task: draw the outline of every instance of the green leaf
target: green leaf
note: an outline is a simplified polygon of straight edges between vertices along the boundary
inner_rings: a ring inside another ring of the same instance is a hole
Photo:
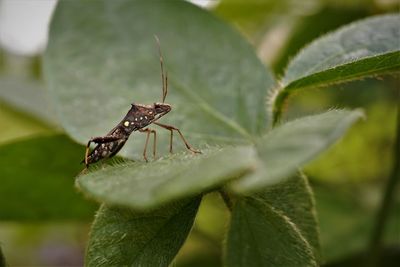
[[[162,120],[180,128],[190,142],[196,146],[206,143],[212,144],[240,143],[262,133],[267,124],[264,100],[268,89],[272,88],[274,82],[272,76],[259,61],[252,48],[238,33],[206,11],[184,1],[89,1],[61,1],[57,7],[51,24],[49,44],[45,55],[44,72],[62,124],[68,133],[78,142],[85,143],[90,137],[105,134],[117,124],[128,110],[132,102],[150,104],[161,100],[160,66],[156,44],[153,35],[158,35],[164,57],[165,68],[168,72],[169,90],[166,101],[172,105],[173,110]],[[132,158],[140,158],[143,138],[132,138],[129,143],[120,154]],[[161,134],[158,142],[161,149],[167,149],[168,133]]]
[[[55,135],[53,136],[41,136],[14,142],[0,146],[0,160],[1,164],[0,173],[0,220],[36,221],[51,220],[77,220],[88,219],[92,217],[96,206],[83,200],[73,188],[74,181],[72,177],[81,171],[82,167],[79,163],[82,158],[84,151],[83,147],[74,143],[64,135]]]
[[[298,228],[286,217],[280,212],[262,201],[252,198],[245,198],[238,201],[233,211],[227,242],[226,261],[228,267],[253,266],[317,266],[311,248],[301,234]]]
[[[348,25],[338,30],[333,33],[316,40],[298,54],[290,63],[286,71],[283,81],[285,87],[296,89],[307,86],[313,86],[351,79],[374,75],[393,70],[399,70],[400,65],[399,58],[399,46],[400,30],[398,26],[400,22],[400,15],[393,15],[379,16],[359,21]],[[320,77],[319,80],[313,74],[325,75]]]
[[[101,201],[112,204],[123,205],[138,209],[143,209],[188,196],[192,196],[217,187],[229,180],[239,177],[256,166],[257,162],[256,154],[252,146],[241,146],[237,147],[211,148],[203,151],[202,155],[189,155],[185,153],[178,153],[164,159],[160,159],[146,164],[141,164],[133,162],[115,166],[110,166],[93,171],[78,177],[77,184],[80,189],[89,196]]]
[[[286,181],[268,187],[263,191],[259,192],[255,196],[258,200],[262,201],[281,213],[286,217],[290,219],[290,221],[294,223],[313,250],[314,257],[319,262],[321,258],[320,251],[320,244],[318,226],[313,193],[311,188],[308,183],[307,177],[300,173],[297,175],[292,177]]]
[[[86,256],[86,266],[169,266],[169,265],[184,242],[192,227],[194,220],[201,198],[198,198],[178,203],[174,203],[151,212],[139,212],[124,208],[108,207],[104,205],[100,208],[92,228]]]
[[[366,16],[371,12],[370,9],[373,4],[354,4],[355,0],[350,2],[355,5],[345,6],[339,6],[335,0],[335,4],[323,3],[321,9],[317,12],[308,16],[303,16],[298,20],[285,43],[274,60],[273,67],[276,73],[283,75],[288,62],[292,59],[301,48],[316,38],[328,32],[336,29],[341,26],[362,18]]]
[[[273,100],[274,123],[278,121],[281,115],[283,105],[286,100],[294,90],[324,86],[359,79],[366,77],[379,75],[400,70],[400,49],[399,45],[400,33],[400,29],[398,26],[400,22],[400,16],[397,14],[374,17],[350,24],[313,42],[296,56],[289,65],[282,81],[282,86],[278,91]]]
[[[333,110],[322,114],[305,117],[286,123],[272,130],[259,140],[256,145],[259,156],[263,164],[254,172],[233,183],[231,187],[235,192],[242,193],[252,191],[261,190],[267,186],[278,182],[296,173],[297,170],[315,158],[320,154],[326,150],[341,137],[352,124],[364,115],[361,111]]]

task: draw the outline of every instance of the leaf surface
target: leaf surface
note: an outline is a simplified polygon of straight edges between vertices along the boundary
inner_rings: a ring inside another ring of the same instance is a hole
[[[376,76],[400,71],[400,48],[399,44],[400,34],[400,14],[392,14],[369,18],[347,25],[332,33],[324,36],[314,41],[300,52],[289,64],[282,80],[282,85],[272,99],[273,124],[277,123],[280,119],[285,101],[290,95],[292,91],[308,88],[313,88],[351,81],[371,76]]]
[[[254,173],[251,173],[237,181],[233,182],[232,186],[233,190],[240,193],[261,190],[267,186],[276,183],[285,179],[296,173],[297,170],[312,160],[334,143],[345,133],[350,126],[364,115],[361,111],[332,110],[322,114],[305,117],[285,123],[275,128],[261,138],[256,145],[259,157],[262,164]]]
[[[252,48],[238,33],[206,11],[184,1],[104,1],[87,1],[61,1],[56,9],[51,26],[49,43],[44,62],[44,71],[51,95],[55,102],[61,123],[72,137],[79,142],[84,143],[92,136],[104,135],[118,123],[128,110],[131,102],[149,104],[161,101],[160,65],[154,34],[158,35],[164,57],[165,68],[168,73],[169,91],[166,101],[171,104],[173,109],[162,121],[180,128],[190,142],[196,146],[203,144],[236,144],[262,133],[267,123],[264,100],[268,90],[273,87],[273,77],[257,58]],[[144,137],[134,136],[120,154],[132,158],[141,158],[141,149]],[[159,148],[165,151],[168,143],[168,133],[159,135]]]
[[[194,220],[201,198],[199,198],[183,201],[179,203],[173,203],[156,210],[144,213],[125,208],[109,207],[103,204],[97,215],[91,231],[90,238],[86,255],[86,266],[168,266],[184,242],[192,227]]]
[[[252,146],[237,146],[239,147],[212,148],[203,151],[202,155],[188,155],[184,153],[175,154],[170,157],[143,164],[133,162],[120,165],[105,167],[79,176],[77,180],[77,184],[80,189],[89,196],[101,201],[108,203],[128,206],[134,208],[144,209],[180,198],[188,196],[192,196],[221,186],[226,181],[239,177],[256,166],[257,162],[256,154]]]
[[[398,26],[400,22],[400,15],[389,15],[373,17],[350,24],[313,42],[303,50],[292,60],[287,69],[283,81],[285,88],[298,88],[310,85],[314,86],[320,83],[329,83],[373,75],[392,70],[399,70],[400,66],[399,55],[400,46],[399,48],[400,29]],[[317,72],[319,76],[314,76]]]
[[[227,242],[226,263],[228,267],[267,266],[316,266],[312,250],[296,226],[286,217],[278,211],[264,202],[253,198],[244,198],[237,202],[233,211]]]
[[[314,200],[314,196],[311,188],[308,183],[307,177],[303,174],[299,173],[285,181],[268,187],[254,196],[259,200],[264,202],[280,212],[294,223],[313,250],[314,256],[317,261],[321,260],[319,233]]]

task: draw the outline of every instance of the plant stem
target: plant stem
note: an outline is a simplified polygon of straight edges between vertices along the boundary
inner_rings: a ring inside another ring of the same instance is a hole
[[[225,190],[221,188],[220,190],[219,188],[219,192],[225,204],[230,212],[232,212],[233,208],[233,204],[231,199],[227,192]]]
[[[286,103],[289,96],[289,94],[284,88],[280,90],[279,90],[275,100],[273,104],[273,111],[272,126],[274,127],[280,122],[285,104]]]
[[[382,245],[382,242],[385,226],[390,213],[390,210],[392,205],[396,187],[400,179],[400,89],[399,91],[397,111],[397,122],[396,139],[394,149],[394,163],[393,168],[386,185],[380,207],[377,214],[376,219],[375,226],[372,232],[370,243],[370,256],[373,257],[373,261],[376,262],[378,259]]]

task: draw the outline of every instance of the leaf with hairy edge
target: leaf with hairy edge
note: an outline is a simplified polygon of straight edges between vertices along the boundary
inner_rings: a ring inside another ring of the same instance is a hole
[[[173,203],[156,210],[147,212],[139,212],[125,208],[110,207],[103,205],[100,209],[97,215],[91,231],[90,238],[86,255],[86,266],[168,266],[171,262],[186,239],[192,227],[198,208],[201,198],[199,197],[194,199],[182,201],[178,203]]]
[[[253,146],[239,146],[237,147],[213,148],[205,149],[201,155],[189,155],[185,153],[181,153],[175,154],[165,159],[156,160],[147,164],[130,163],[102,168],[79,176],[77,180],[77,186],[85,193],[89,196],[101,201],[112,204],[127,206],[138,209],[143,209],[169,202],[175,199],[191,196],[216,188],[227,181],[241,176],[255,167],[258,160]]]
[[[208,12],[185,1],[132,1],[128,0],[110,1],[106,0],[96,1],[59,1],[51,24],[49,42],[44,61],[44,73],[62,125],[71,136],[80,143],[86,143],[91,136],[104,135],[117,124],[126,113],[132,102],[147,104],[161,101],[160,65],[154,34],[159,37],[164,58],[165,69],[168,73],[169,88],[166,102],[171,104],[173,109],[162,121],[180,128],[191,144],[198,148],[201,144],[233,144],[242,143],[263,132],[267,124],[264,102],[268,90],[275,86],[271,73],[266,70],[257,57],[252,47],[234,30]],[[141,150],[145,136],[141,133],[130,138],[120,155],[136,159],[141,157]],[[158,148],[166,153],[170,135],[166,132],[158,135]]]
[[[270,206],[264,202],[253,198],[245,198],[239,200],[234,207],[227,241],[226,256],[225,260],[228,267],[245,267],[250,266],[254,267],[271,266],[291,266],[295,267],[306,266],[317,266],[315,259],[314,260],[312,249],[302,235],[297,227],[284,214]]]
[[[366,19],[347,25],[332,33],[324,36],[313,42],[299,53],[291,62],[288,67],[282,81],[282,86],[278,91],[273,100],[274,123],[276,123],[280,118],[284,102],[289,96],[291,91],[312,87],[325,86],[363,78],[364,77],[380,75],[391,72],[398,72],[400,69],[400,48],[399,44],[400,36],[400,15],[396,14],[379,16]]]
[[[305,117],[292,121],[286,123],[272,130],[259,140],[256,145],[262,164],[256,171],[232,183],[231,188],[238,193],[261,190],[269,185],[277,183],[295,174],[298,169],[315,158],[344,135],[348,128],[364,115],[361,111],[332,110],[322,114]]]
[[[385,64],[369,65],[371,73],[367,72],[364,74],[371,74],[376,71],[385,71],[400,67],[400,62],[392,55],[400,50],[399,44],[400,30],[398,26],[400,22],[400,16],[396,14],[394,15],[387,15],[368,18],[348,25],[313,42],[303,50],[292,60],[287,69],[283,81],[285,87],[289,87],[290,84],[303,78],[324,71],[336,69],[336,74],[340,73],[337,68],[349,64],[357,64],[358,61],[379,56],[388,55],[392,59]],[[348,73],[355,77],[355,73],[348,71],[340,75],[341,79]],[[385,57],[381,57],[376,63],[382,63]],[[336,78],[340,78],[335,74]]]
[[[308,183],[307,177],[303,174],[299,173],[299,174],[290,178],[286,181],[268,187],[264,190],[253,196],[266,203],[290,219],[290,221],[294,223],[308,243],[313,249],[314,256],[318,263],[321,258],[319,233],[314,198],[312,190]]]

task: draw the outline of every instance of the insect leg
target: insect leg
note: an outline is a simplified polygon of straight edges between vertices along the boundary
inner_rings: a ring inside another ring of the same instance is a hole
[[[170,131],[171,131],[170,144],[170,151],[172,151],[172,131],[177,131],[185,145],[187,149],[195,153],[201,153],[201,151],[195,149],[188,143],[179,129],[173,126],[163,124],[156,122],[152,122],[155,124]]]
[[[156,131],[152,129],[147,128],[145,129],[141,129],[138,131],[142,132],[146,132],[147,134],[146,138],[145,145],[143,153],[143,156],[146,162],[148,162],[147,156],[147,148],[150,135],[152,133],[154,134],[153,151],[153,156],[155,159],[156,149]]]

